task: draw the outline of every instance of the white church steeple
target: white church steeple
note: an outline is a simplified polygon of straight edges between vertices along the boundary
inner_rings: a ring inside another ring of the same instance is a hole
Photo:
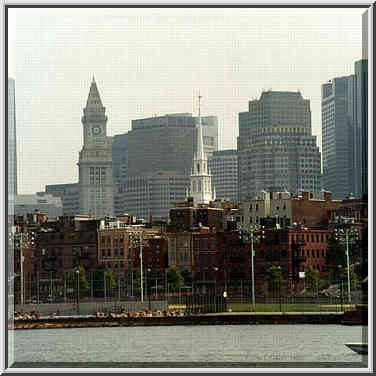
[[[211,175],[208,167],[208,163],[206,155],[204,152],[203,141],[202,129],[201,122],[201,100],[202,96],[200,95],[198,96],[199,102],[198,116],[197,133],[197,148],[195,154],[194,153],[193,165],[191,173],[189,195],[193,198],[193,202],[194,206],[201,204],[209,204],[210,202],[215,200],[215,191],[212,186]]]

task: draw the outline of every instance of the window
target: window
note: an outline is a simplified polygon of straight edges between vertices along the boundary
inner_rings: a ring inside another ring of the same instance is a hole
[[[203,238],[202,241],[202,249],[204,250],[208,250],[208,238]]]
[[[216,240],[215,238],[211,238],[210,241],[210,248],[211,250],[215,250],[216,248]]]
[[[194,249],[199,250],[200,248],[200,238],[195,238],[194,241]]]

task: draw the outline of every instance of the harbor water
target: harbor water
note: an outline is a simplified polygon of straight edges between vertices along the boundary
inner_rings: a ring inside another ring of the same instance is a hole
[[[14,344],[12,354],[15,366],[29,367],[54,366],[71,367],[75,364],[81,364],[83,368],[87,366],[110,367],[135,367],[148,365],[152,368],[162,363],[185,367],[215,366],[220,364],[224,366],[231,365],[250,367],[254,364],[258,366],[278,367],[280,363],[286,363],[284,367],[293,367],[305,364],[308,368],[326,364],[336,366],[336,363],[341,363],[343,367],[367,367],[367,357],[356,354],[343,344],[351,342],[367,342],[366,327],[337,325],[308,325],[231,325],[151,327],[89,328],[22,330],[12,331],[10,345]]]

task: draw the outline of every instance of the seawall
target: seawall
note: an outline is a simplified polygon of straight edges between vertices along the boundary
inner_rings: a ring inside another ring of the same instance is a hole
[[[15,320],[13,327],[15,329],[36,329],[59,328],[98,327],[122,327],[145,326],[163,326],[186,325],[243,325],[272,324],[341,324],[344,317],[343,313],[332,312],[332,313],[275,313],[271,314],[263,313],[251,314],[253,313],[229,314],[213,314],[170,317],[127,317],[115,318],[111,317],[101,318],[94,317],[72,318],[53,318],[24,320]]]

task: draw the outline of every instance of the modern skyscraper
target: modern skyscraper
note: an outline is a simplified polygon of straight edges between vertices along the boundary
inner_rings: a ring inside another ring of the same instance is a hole
[[[132,129],[126,134],[114,136],[112,151],[113,158],[114,180],[117,185],[117,192],[115,196],[116,214],[128,213],[146,219],[152,216],[168,218],[169,211],[176,203],[184,200],[190,177],[192,162],[197,145],[197,118],[188,113],[180,113],[135,120],[132,121]],[[201,117],[203,147],[205,152],[210,156],[218,147],[218,135],[217,118],[213,116]]]
[[[237,150],[222,150],[213,152],[212,156],[209,160],[209,168],[212,175],[212,181],[215,188],[217,199],[225,199],[233,202],[237,202],[238,196],[238,165]]]
[[[349,76],[335,78],[322,86],[322,141],[323,163],[323,175],[324,189],[332,192],[334,199],[343,199],[355,191],[355,165],[354,140],[356,137],[355,121],[356,117],[356,90],[356,78],[354,74]]]
[[[186,175],[182,175],[174,172],[159,171],[152,173],[152,172],[136,176],[127,177],[124,184],[117,185],[117,191],[115,195],[115,215],[120,216],[126,213],[148,221],[151,217],[155,217],[167,220],[170,208],[174,207],[175,203],[184,201],[186,193],[186,188],[189,184],[189,179]]]
[[[356,197],[361,197],[363,194],[368,192],[368,59],[363,59],[355,62],[356,92],[356,98],[355,102],[356,108],[356,122],[355,139],[354,137],[355,144],[354,149],[355,169],[354,183],[355,187],[354,192]]]
[[[197,146],[197,118],[193,117],[191,113],[183,113],[179,114],[169,114],[164,116],[133,120],[132,123],[132,128],[127,137],[122,143],[123,147],[128,146],[128,167],[127,172],[128,176],[135,176],[145,173],[160,171],[172,171],[186,174],[189,178],[193,156]],[[204,145],[204,151],[209,155],[218,148],[218,137],[217,118],[213,116],[202,117],[202,126]]]
[[[113,136],[112,149],[113,176],[114,185],[119,184],[124,184],[125,180],[128,175],[128,133],[117,135]]]
[[[8,213],[13,215],[14,196],[17,195],[17,163],[16,130],[16,121],[15,98],[15,82],[13,78],[8,78],[8,201]]]
[[[96,83],[93,77],[86,105],[82,119],[84,139],[83,149],[80,151],[78,164],[79,168],[80,204],[80,215],[91,215],[95,218],[99,218],[105,216],[113,216],[114,209],[113,198],[112,148],[112,138],[108,137],[106,128],[107,118],[105,114],[105,108],[102,103]]]
[[[239,201],[243,201],[254,197],[255,193],[262,191],[286,191],[296,194],[301,190],[321,191],[321,159],[316,137],[312,135],[310,101],[303,98],[300,92],[267,91],[262,93],[260,99],[250,101],[248,112],[239,113],[238,166]]]
[[[189,196],[193,198],[193,202],[194,206],[198,206],[200,204],[209,204],[210,202],[215,200],[215,190],[212,186],[211,176],[208,165],[208,161],[207,157],[204,152],[203,137],[202,132],[200,110],[200,104],[201,96],[199,96],[199,112],[197,128],[197,148],[193,160],[190,181]]]

